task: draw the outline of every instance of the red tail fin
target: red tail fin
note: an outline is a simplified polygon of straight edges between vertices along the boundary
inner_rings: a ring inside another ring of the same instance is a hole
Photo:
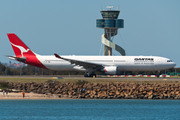
[[[19,57],[26,57],[28,55],[35,55],[21,40],[16,34],[12,33],[8,33],[7,35],[10,41],[12,47],[16,56]]]
[[[46,69],[47,69],[39,60],[34,52],[31,51],[20,39],[16,34],[12,33],[8,33],[7,35],[9,39],[13,49],[16,56],[17,57],[11,56],[7,56],[14,59],[15,60],[31,65],[38,67],[40,67]]]

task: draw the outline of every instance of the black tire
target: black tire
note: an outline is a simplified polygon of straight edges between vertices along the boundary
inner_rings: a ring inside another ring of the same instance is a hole
[[[93,77],[95,76],[96,79],[96,75],[97,74],[92,74],[92,78]]]
[[[90,77],[86,74],[84,74],[84,77]]]
[[[93,77],[93,74],[90,74],[89,77]]]

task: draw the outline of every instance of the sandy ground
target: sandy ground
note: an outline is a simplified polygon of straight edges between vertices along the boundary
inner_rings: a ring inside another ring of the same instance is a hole
[[[32,92],[28,93],[25,93],[25,97],[23,98],[22,92],[17,93],[11,92],[7,94],[4,94],[3,96],[3,92],[0,92],[0,100],[7,99],[63,99],[58,97],[60,96],[56,95],[52,95],[38,94]]]

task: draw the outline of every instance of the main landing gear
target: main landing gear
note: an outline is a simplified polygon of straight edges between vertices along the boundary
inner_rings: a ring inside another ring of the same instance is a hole
[[[88,74],[90,73],[86,73],[85,72],[84,77],[96,77],[96,74],[94,73]]]

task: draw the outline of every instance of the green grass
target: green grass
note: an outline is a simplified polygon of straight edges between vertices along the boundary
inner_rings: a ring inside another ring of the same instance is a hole
[[[28,82],[26,83],[31,82],[35,82],[39,83],[44,82],[50,79],[46,78],[20,78],[22,77],[18,78],[17,77],[15,78],[10,78],[4,77],[6,78],[0,78],[0,81],[9,82],[15,82],[20,83],[24,83]]]
[[[35,82],[38,83],[43,83],[49,81],[56,81],[62,83],[68,83],[66,82],[72,83],[76,83],[80,80],[89,82],[90,83],[103,83],[105,84],[109,82],[120,83],[137,83],[141,84],[146,83],[151,83],[149,84],[157,83],[161,84],[162,82],[162,84],[166,83],[175,84],[180,84],[180,81],[168,81],[168,78],[154,78],[154,79],[158,79],[154,81],[152,77],[152,80],[143,80],[143,78],[139,78],[139,80],[137,79],[126,78],[122,79],[124,78],[118,78],[120,79],[116,78],[117,79],[111,78],[76,78],[78,79],[74,78],[70,78],[58,79],[52,79],[49,77],[45,78],[44,76],[44,78],[34,77],[29,77],[31,78],[26,77],[22,78],[24,77],[1,77],[0,80],[0,82],[10,82],[27,83]],[[162,79],[167,79],[167,81],[166,81]]]

